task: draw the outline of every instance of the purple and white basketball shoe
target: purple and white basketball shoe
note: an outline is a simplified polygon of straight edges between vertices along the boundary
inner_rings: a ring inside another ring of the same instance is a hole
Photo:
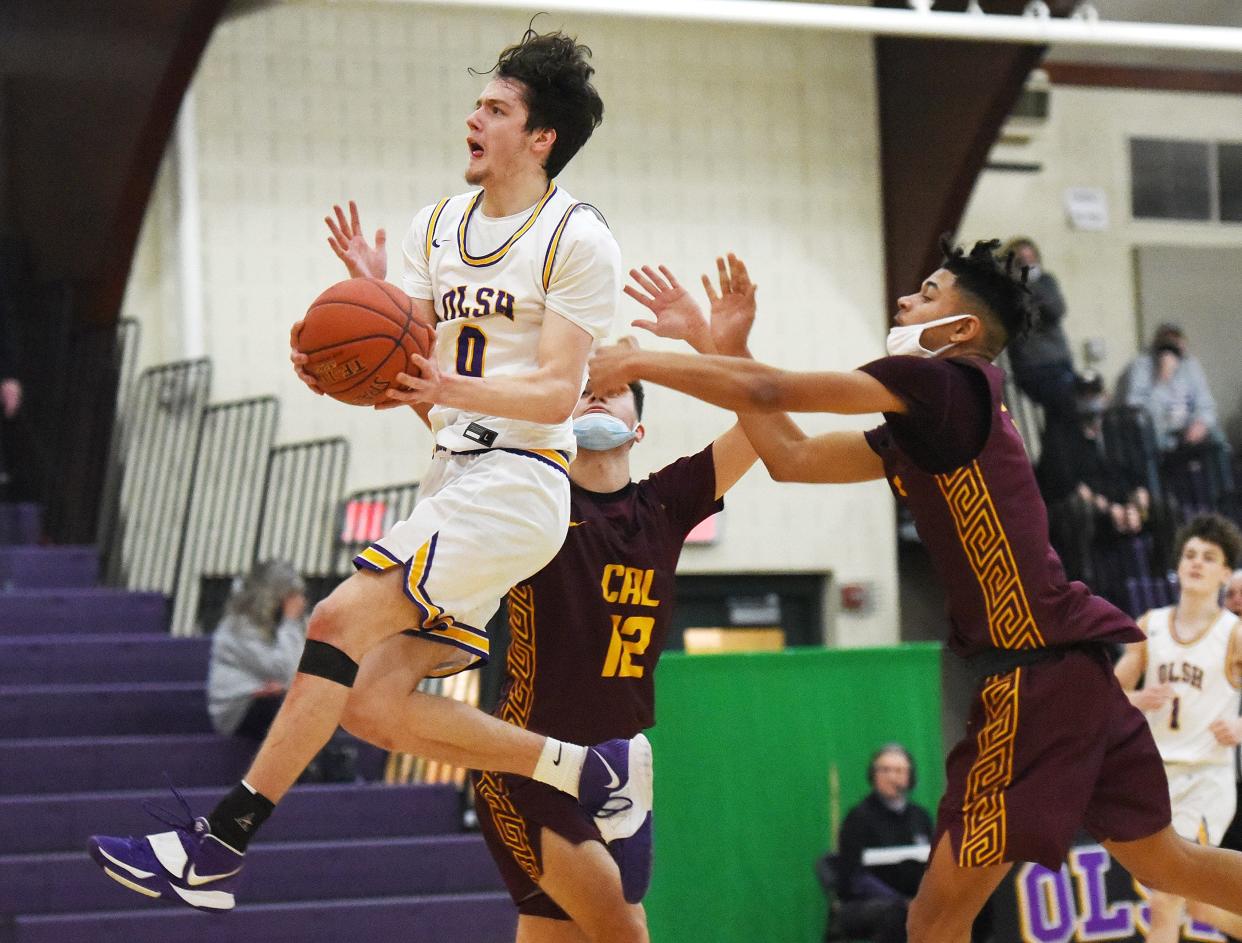
[[[243,855],[210,833],[207,820],[201,817],[180,822],[156,814],[174,830],[140,837],[91,836],[88,842],[89,853],[107,875],[130,890],[148,897],[175,901],[204,911],[221,912],[230,910],[235,906],[234,892],[243,864]],[[182,803],[189,815],[189,809],[182,798]]]
[[[643,823],[631,837],[617,839],[605,846],[620,869],[624,899],[631,904],[640,904],[649,888],[652,874],[653,850],[653,814],[649,811]]]
[[[642,733],[629,740],[613,739],[588,748],[579,781],[579,803],[593,818],[606,844],[633,836],[649,821],[653,798],[653,761],[650,743]]]

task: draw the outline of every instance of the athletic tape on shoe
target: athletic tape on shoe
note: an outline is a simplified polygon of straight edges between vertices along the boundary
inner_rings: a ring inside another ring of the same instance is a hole
[[[345,653],[331,644],[308,638],[298,667],[299,672],[324,678],[347,687],[352,687],[355,681],[359,665]]]

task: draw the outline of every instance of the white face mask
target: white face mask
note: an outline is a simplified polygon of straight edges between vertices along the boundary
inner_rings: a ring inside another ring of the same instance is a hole
[[[933,351],[923,347],[921,341],[922,334],[927,329],[961,320],[973,315],[957,314],[926,323],[892,327],[886,339],[886,351],[891,356],[915,356],[929,358],[934,357],[956,344],[951,343]]]

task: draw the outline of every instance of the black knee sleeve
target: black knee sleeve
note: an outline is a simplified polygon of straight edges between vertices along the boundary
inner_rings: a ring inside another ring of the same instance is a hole
[[[331,644],[308,638],[298,668],[299,672],[317,676],[342,685],[348,688],[353,686],[358,670],[358,664],[342,651]]]

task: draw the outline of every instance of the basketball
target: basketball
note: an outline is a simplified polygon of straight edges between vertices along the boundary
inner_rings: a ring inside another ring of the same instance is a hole
[[[435,333],[413,317],[411,300],[398,288],[379,279],[353,278],[333,285],[319,295],[309,307],[297,340],[297,348],[309,358],[306,368],[317,380],[324,392],[341,402],[353,405],[370,406],[385,401],[384,392],[396,382],[396,375],[401,372],[416,373],[409,363],[409,354],[429,356]]]

